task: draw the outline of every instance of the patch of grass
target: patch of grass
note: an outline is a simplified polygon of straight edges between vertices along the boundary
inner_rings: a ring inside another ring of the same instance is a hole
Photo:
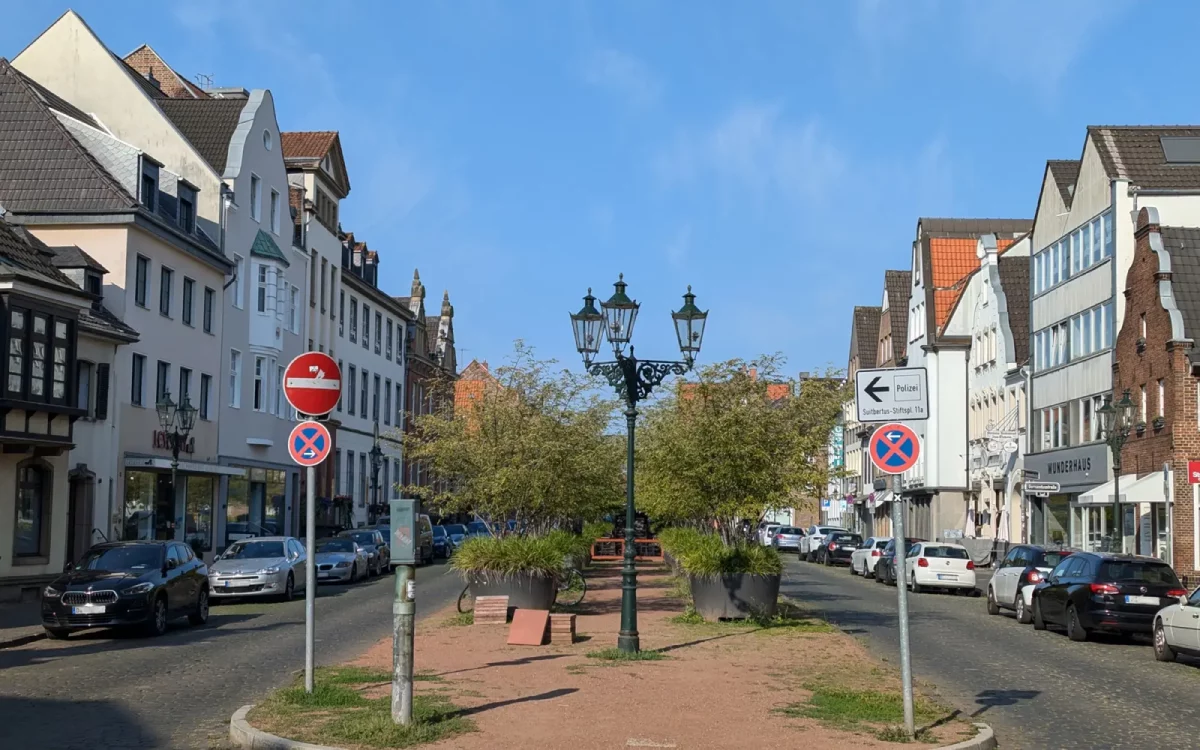
[[[873,732],[874,736],[878,739],[885,742],[900,743],[907,743],[915,741],[925,743],[931,743],[936,740],[935,736],[926,729],[918,729],[914,737],[910,738],[903,726],[894,725],[884,727]]]
[[[438,682],[444,682],[443,678],[439,675],[431,672],[420,672],[418,673],[414,673],[413,677],[413,681]]]
[[[321,709],[328,708],[341,708],[365,705],[366,699],[354,688],[334,683],[316,682],[314,677],[314,688],[311,694],[306,692],[303,685],[280,689],[274,696],[284,707]]]
[[[670,618],[669,621],[676,624],[689,625],[693,625],[704,624],[706,621],[690,605],[683,613]]]
[[[840,728],[852,728],[860,724],[870,724],[894,726],[904,721],[902,696],[899,691],[862,690],[822,684],[807,684],[804,688],[813,693],[807,702],[788,705],[776,711],[788,716],[808,718]],[[938,712],[936,707],[925,701],[918,700],[914,707],[915,720],[924,723],[932,722],[937,716]]]
[[[319,679],[321,684],[356,685],[385,682],[391,682],[392,674],[386,671],[352,666],[344,666],[342,667],[331,667],[319,669],[314,676],[314,687]]]
[[[413,720],[411,724],[403,726],[393,723],[390,712],[390,697],[382,698],[375,702],[377,711],[344,713],[322,726],[322,734],[330,740],[338,742],[384,748],[402,748],[433,742],[474,730],[474,724],[459,714],[459,710],[447,700],[439,696],[413,695]]]
[[[668,658],[665,653],[655,650],[644,650],[636,652],[624,652],[617,648],[609,648],[607,649],[586,653],[589,658],[613,662],[644,661],[656,661]]]
[[[463,613],[457,613],[450,617],[445,623],[445,625],[452,626],[464,626],[473,625],[473,611],[469,612]]]

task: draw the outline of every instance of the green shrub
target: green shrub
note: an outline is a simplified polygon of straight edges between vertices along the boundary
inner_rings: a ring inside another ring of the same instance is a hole
[[[486,572],[508,575],[523,573],[532,573],[550,576],[557,575],[563,567],[565,540],[554,535],[536,536],[513,536],[500,537],[483,536],[467,538],[451,560],[451,566],[466,576],[473,573]]]
[[[548,543],[560,549],[563,558],[571,558],[577,564],[582,564],[586,559],[587,555],[590,550],[591,544],[585,537],[561,530],[553,530],[540,537]]]
[[[708,540],[719,540],[715,536],[704,534],[692,528],[671,527],[661,530],[658,535],[658,540],[664,552],[678,559],[682,557],[688,551],[701,544],[712,543]]]
[[[602,538],[607,538],[612,531],[612,525],[604,522],[589,522],[584,525],[582,534],[583,538],[587,543],[589,549],[596,540]]]
[[[762,545],[739,542],[731,546],[725,545],[718,537],[710,536],[686,549],[678,556],[682,569],[691,576],[712,577],[728,574],[776,575],[782,573],[782,561],[777,550]]]

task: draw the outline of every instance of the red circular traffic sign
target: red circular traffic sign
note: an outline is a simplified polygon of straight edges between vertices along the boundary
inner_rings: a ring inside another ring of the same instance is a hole
[[[309,467],[315,466],[327,458],[332,447],[332,440],[328,429],[321,423],[314,421],[305,421],[296,425],[291,432],[288,441],[288,451],[294,461],[302,466]]]
[[[288,402],[301,414],[316,416],[324,415],[333,411],[339,401],[341,392],[341,373],[336,361],[326,354],[317,352],[307,352],[296,357],[285,370],[283,387]]]
[[[905,425],[897,423],[889,423],[876,428],[869,441],[869,452],[872,463],[882,472],[890,474],[899,474],[912,468],[916,463],[920,454],[920,441],[915,432]]]

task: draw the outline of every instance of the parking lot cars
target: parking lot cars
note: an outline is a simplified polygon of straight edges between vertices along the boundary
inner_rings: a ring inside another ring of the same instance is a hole
[[[875,576],[875,564],[881,556],[883,550],[891,539],[890,537],[868,537],[857,549],[852,552],[849,566],[851,574],[862,575],[869,578]]]
[[[447,524],[443,527],[446,529],[450,543],[450,554],[453,554],[461,545],[467,537],[467,529],[465,525],[461,524]]]
[[[1011,609],[1016,612],[1018,622],[1026,624],[1032,621],[1031,608],[1033,589],[1064,559],[1071,554],[1072,550],[1064,549],[1050,549],[1037,545],[1017,545],[1011,549],[997,565],[987,587],[987,612],[994,615],[999,614],[1001,609]]]
[[[799,545],[798,554],[804,559],[809,562],[815,562],[816,551],[822,542],[823,538],[831,531],[850,531],[840,526],[816,525],[812,525],[807,530]]]
[[[793,550],[798,549],[800,540],[803,534],[803,530],[799,528],[790,526],[780,526],[776,528],[771,540],[771,545],[780,550],[789,549]]]
[[[215,560],[208,572],[210,595],[215,598],[244,597],[278,597],[286,601],[291,599],[297,589],[304,590],[307,561],[303,545],[295,538],[279,536],[250,538],[236,542]]]
[[[386,539],[381,531],[377,529],[356,529],[344,531],[338,534],[338,538],[348,538],[357,542],[367,555],[368,562],[367,571],[368,576],[380,574],[390,566],[390,553]]]
[[[906,583],[915,594],[928,589],[944,589],[960,593],[974,591],[976,587],[975,567],[967,549],[961,545],[941,542],[919,542],[910,548],[905,560]]]
[[[318,540],[316,547],[317,582],[356,582],[361,575],[365,575],[367,567],[367,556],[363,549],[351,539],[339,538]]]
[[[42,624],[50,638],[65,639],[71,632],[88,628],[132,626],[140,627],[147,635],[161,635],[170,620],[187,616],[193,625],[202,625],[207,622],[209,611],[209,595],[206,567],[189,546],[176,542],[154,541],[111,542],[94,546],[76,563],[72,565],[43,589],[41,601]]]
[[[1177,654],[1200,656],[1200,588],[1196,588],[1190,596],[1160,610],[1155,617],[1153,633],[1154,652],[1157,659],[1161,661],[1173,661]]]
[[[862,544],[862,538],[860,534],[849,532],[832,531],[825,536],[816,554],[816,562],[829,566],[834,565],[849,564],[851,556],[856,549]]]
[[[1152,632],[1156,614],[1186,594],[1172,567],[1155,558],[1087,552],[1077,552],[1064,559],[1032,592],[1033,626],[1040,630],[1052,625],[1064,626],[1071,640],[1084,641],[1094,630],[1127,634]]]
[[[448,532],[444,526],[438,525],[431,528],[433,543],[433,550],[435,558],[446,558],[450,556],[451,548],[451,542]]]
[[[895,539],[889,539],[875,565],[875,580],[880,583],[895,585],[897,581],[895,559]],[[911,550],[914,544],[926,541],[922,539],[906,538],[906,550]]]

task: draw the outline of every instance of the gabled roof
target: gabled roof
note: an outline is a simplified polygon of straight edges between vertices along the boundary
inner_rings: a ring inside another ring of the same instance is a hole
[[[1170,256],[1171,289],[1183,320],[1185,336],[1195,341],[1200,339],[1200,228],[1160,226],[1160,231],[1163,247]],[[1188,354],[1194,362],[1200,354],[1200,349],[1194,347]]]
[[[1064,205],[1069,209],[1072,204],[1074,192],[1081,164],[1081,160],[1047,160],[1047,169],[1054,179]]]
[[[28,83],[36,96],[47,106],[52,109],[96,128],[100,128],[100,124],[89,114],[84,112],[31,78],[14,68],[15,72]]]
[[[885,288],[888,300],[888,311],[892,334],[894,359],[899,360],[906,358],[908,308],[911,295],[911,271],[893,270],[886,270],[885,275]]]
[[[1015,362],[1018,366],[1025,364],[1029,358],[1030,322],[1030,270],[1032,258],[1026,255],[1014,256],[1010,255],[1001,256],[998,260],[998,271],[1002,290],[1005,297],[1009,328],[1013,342]]]
[[[329,177],[341,194],[338,198],[345,198],[349,193],[351,188],[338,131],[293,131],[280,134],[285,165],[290,169],[316,170],[321,168],[321,163],[328,155],[332,168]]]
[[[1110,178],[1126,179],[1137,187],[1155,189],[1200,189],[1200,164],[1168,164],[1161,143],[1162,137],[1200,137],[1200,126],[1088,126],[1088,135],[1094,144],[1103,165]]]
[[[261,229],[257,233],[250,250],[252,256],[258,257],[275,261],[281,263],[286,267],[291,266],[286,256],[267,232]]]
[[[23,227],[0,219],[0,276],[12,275],[38,281],[43,285],[82,294],[82,290],[68,277],[51,262],[54,253]]]
[[[0,205],[15,213],[106,213],[136,210],[138,203],[96,160],[70,133],[51,110],[43,92],[0,57]]]
[[[977,254],[978,240],[983,234],[996,234],[998,251],[1002,253],[1021,235],[1030,231],[1033,222],[1029,220],[1001,219],[931,219],[923,218],[918,221],[925,272],[924,285],[927,298],[927,330],[940,335],[970,276],[979,266]]]
[[[53,256],[50,260],[55,267],[62,269],[71,269],[82,268],[97,271],[101,273],[109,273],[106,268],[86,252],[77,246],[52,247]]]
[[[487,361],[480,362],[474,359],[460,372],[458,378],[460,382],[471,381],[485,381],[498,382],[496,378],[490,371]]]
[[[230,143],[248,100],[237,98],[181,99],[165,98],[156,101],[163,112],[218,174],[223,175],[227,165]]]
[[[163,60],[160,55],[147,44],[143,44],[124,57],[123,62],[136,72],[144,77],[148,74],[152,75],[159,83],[158,87],[162,94],[171,98],[206,99],[210,96],[197,86],[184,78]]]
[[[855,306],[853,314],[853,334],[856,350],[851,352],[852,355],[857,353],[859,369],[867,369],[875,367],[877,363],[878,338],[881,313],[881,307]]]
[[[428,354],[432,355],[436,353],[439,340],[440,326],[440,322],[441,318],[436,316],[428,316],[425,318],[426,328],[426,347]]]
[[[1024,219],[990,219],[933,218],[925,217],[918,220],[920,232],[926,236],[952,238],[956,237],[977,239],[985,233],[1027,233],[1032,227],[1032,221]]]

